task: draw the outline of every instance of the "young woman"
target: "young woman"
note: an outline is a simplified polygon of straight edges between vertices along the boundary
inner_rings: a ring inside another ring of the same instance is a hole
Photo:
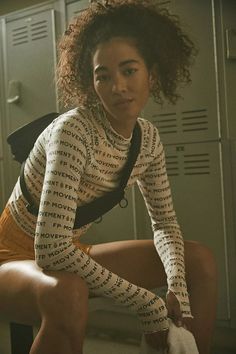
[[[178,98],[177,88],[179,83],[190,81],[189,67],[195,52],[193,43],[180,28],[177,18],[153,5],[152,1],[128,0],[111,0],[104,3],[94,3],[71,24],[61,40],[59,48],[58,83],[66,104],[72,104],[77,107],[56,118],[39,137],[26,162],[24,175],[28,191],[39,209],[37,217],[29,212],[18,181],[1,217],[0,226],[0,313],[11,321],[32,324],[40,321],[41,327],[29,354],[75,354],[82,353],[87,317],[87,305],[89,292],[111,298],[137,314],[141,328],[149,344],[158,349],[167,347],[168,316],[179,326],[184,326],[193,331],[201,354],[209,353],[216,303],[216,276],[214,260],[210,251],[196,242],[183,242],[181,233],[172,204],[171,194],[165,167],[164,151],[156,128],[149,121],[138,117],[151,94],[159,104],[165,99],[175,103]],[[140,152],[128,182],[128,188],[137,182],[142,193],[151,219],[153,230],[153,240],[133,240],[94,245],[81,244],[79,237],[91,226],[87,225],[73,230],[76,207],[83,205],[117,188],[127,157],[134,128],[137,123],[142,135]],[[166,284],[168,288],[165,302],[150,290]]]

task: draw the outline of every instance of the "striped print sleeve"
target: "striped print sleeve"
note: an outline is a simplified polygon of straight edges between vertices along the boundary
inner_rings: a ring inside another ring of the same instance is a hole
[[[164,266],[167,277],[168,289],[172,291],[176,296],[179,302],[183,316],[186,317],[192,317],[190,307],[185,277],[184,248],[183,238],[173,205],[171,191],[166,169],[164,148],[161,142],[157,131],[156,130],[155,141],[155,156],[152,162],[137,183],[142,194],[151,220],[154,238],[154,244]]]

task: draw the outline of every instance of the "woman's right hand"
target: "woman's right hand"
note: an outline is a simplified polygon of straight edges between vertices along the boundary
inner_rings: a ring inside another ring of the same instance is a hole
[[[168,351],[168,346],[167,342],[168,332],[170,330],[164,330],[160,331],[152,333],[148,333],[144,334],[146,342],[149,346],[158,351],[159,350],[166,350],[167,353]]]

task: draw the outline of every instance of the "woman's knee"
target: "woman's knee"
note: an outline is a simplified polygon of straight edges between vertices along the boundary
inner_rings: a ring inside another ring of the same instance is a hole
[[[78,276],[74,274],[65,272],[47,272],[46,277],[49,277],[48,282],[46,282],[44,286],[40,286],[38,293],[38,304],[43,318],[49,321],[62,324],[68,327],[74,326],[82,321],[86,321],[87,317],[88,299],[88,288],[85,282]]]
[[[211,281],[216,281],[217,275],[217,271],[216,260],[214,255],[211,249],[204,245],[198,242],[194,241],[190,241],[186,243],[185,251],[186,269],[187,275],[191,276],[191,274],[196,274],[196,277],[202,280]]]

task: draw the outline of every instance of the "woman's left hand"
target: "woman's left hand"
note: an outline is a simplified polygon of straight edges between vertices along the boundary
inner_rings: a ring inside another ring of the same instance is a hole
[[[180,309],[180,305],[175,295],[172,291],[168,291],[166,295],[166,305],[168,312],[168,317],[171,318],[174,323],[177,327],[181,327],[182,326],[189,330],[190,331],[192,331],[192,318],[190,317],[183,317]]]

